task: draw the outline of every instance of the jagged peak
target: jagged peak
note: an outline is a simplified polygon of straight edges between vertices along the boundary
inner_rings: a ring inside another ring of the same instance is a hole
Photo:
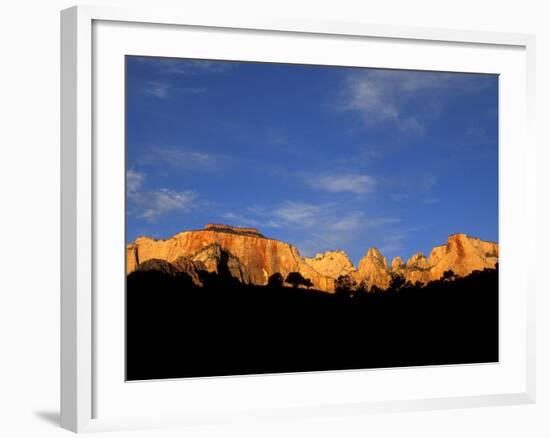
[[[478,238],[470,236],[465,233],[460,233],[461,232],[457,233],[453,233],[448,236],[448,239],[455,238],[471,238],[480,240]]]
[[[312,258],[304,258],[305,263],[309,265],[319,273],[332,278],[336,278],[341,275],[346,275],[356,270],[355,267],[345,251],[341,250],[336,250],[334,251],[327,251],[324,253],[318,253]]]
[[[366,256],[368,257],[381,258],[385,258],[377,247],[372,247],[368,249]]]
[[[192,263],[200,270],[214,271],[219,269],[220,264],[230,266],[235,277],[239,277],[262,285],[273,272],[286,273],[292,271],[306,272],[322,290],[332,290],[334,280],[341,275],[353,275],[356,279],[385,287],[392,272],[400,273],[413,283],[417,281],[424,283],[440,278],[445,271],[450,269],[458,275],[466,275],[473,270],[492,268],[498,263],[498,243],[487,241],[461,233],[456,233],[448,236],[447,241],[431,250],[429,259],[421,252],[411,256],[405,265],[399,256],[394,257],[390,265],[379,249],[374,246],[368,249],[356,268],[344,250],[339,249],[316,254],[313,258],[302,257],[296,247],[289,243],[263,237],[256,229],[219,224],[207,224],[203,230],[183,231],[168,239],[158,239],[142,236],[127,245],[127,272],[133,272],[140,263],[154,258],[158,259],[142,266],[138,269],[171,270],[171,266],[157,260],[164,260],[174,264],[178,256],[186,256],[176,263],[182,265],[182,269],[191,271]]]
[[[400,256],[395,256],[397,257],[394,257],[391,263],[392,270],[396,270],[401,269],[405,267],[405,264],[403,260]]]
[[[411,256],[408,261],[421,259],[426,258],[426,257],[423,252],[420,251]]]
[[[497,242],[490,240],[484,240],[478,237],[469,235],[465,233],[453,233],[448,236],[447,243],[449,243],[453,241],[462,240],[466,240],[486,243],[498,245],[498,242]]]
[[[381,251],[377,247],[372,247],[368,249],[366,254],[359,262],[360,267],[366,264],[370,264],[374,263],[383,265],[384,269],[387,269],[388,263],[386,257],[382,255]]]
[[[342,256],[349,260],[350,260],[349,257],[345,251],[340,249],[336,249],[338,250],[328,250],[323,253],[322,252],[316,253],[314,257],[310,258],[316,260],[321,260],[335,255]]]
[[[429,263],[428,259],[426,257],[422,252],[418,252],[409,258],[406,264],[408,268],[414,267],[412,268],[428,268],[430,264]]]

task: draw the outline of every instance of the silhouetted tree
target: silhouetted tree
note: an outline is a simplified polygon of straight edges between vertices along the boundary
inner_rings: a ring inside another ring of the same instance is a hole
[[[292,288],[296,288],[300,285],[306,286],[311,288],[312,284],[311,280],[305,278],[298,272],[290,272],[287,277],[285,281],[286,283],[290,284],[294,287]]]
[[[368,293],[369,291],[368,283],[364,280],[362,280],[358,286],[356,290],[356,294],[360,294],[360,295]]]
[[[446,270],[448,271],[444,271],[442,278],[444,280],[451,280],[455,279],[455,273],[451,270]]]
[[[403,275],[396,273],[391,272],[391,276],[390,285],[390,289],[394,290],[398,290],[402,288],[405,284],[405,279]]]
[[[344,296],[350,296],[357,287],[356,281],[349,275],[340,275],[335,281],[335,291],[337,295]]]
[[[268,284],[267,284],[269,287],[278,288],[283,286],[284,279],[281,273],[278,272],[271,275],[268,280]]]
[[[381,288],[376,285],[372,285],[370,289],[370,293],[379,293],[383,291]]]

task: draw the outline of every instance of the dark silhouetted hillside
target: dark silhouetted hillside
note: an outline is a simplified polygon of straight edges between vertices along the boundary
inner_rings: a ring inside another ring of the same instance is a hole
[[[225,273],[215,274],[199,271],[201,287],[197,286],[190,275],[172,270],[163,264],[159,269],[139,269],[127,276],[127,376],[128,380],[269,373],[492,362],[498,361],[498,268],[474,272],[462,279],[447,273],[444,279],[431,282],[424,286],[396,279],[391,282],[397,289],[369,293],[362,288],[346,293],[329,294],[316,290],[288,287],[278,275],[266,286],[240,284]]]

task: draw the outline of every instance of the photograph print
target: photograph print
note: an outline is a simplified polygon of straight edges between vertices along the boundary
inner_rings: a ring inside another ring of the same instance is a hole
[[[126,56],[126,197],[125,210],[126,292],[126,377],[128,381],[486,363],[499,361],[499,328],[498,75],[336,66]]]

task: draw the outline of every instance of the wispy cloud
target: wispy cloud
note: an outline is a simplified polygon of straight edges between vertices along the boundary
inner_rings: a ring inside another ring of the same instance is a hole
[[[431,198],[426,198],[422,200],[423,204],[428,205],[438,204],[441,201],[437,198],[433,198],[433,197]]]
[[[172,190],[167,188],[149,189],[144,189],[145,174],[129,169],[126,174],[126,186],[127,200],[130,205],[129,212],[134,215],[147,221],[154,222],[159,218],[173,211],[184,211],[194,208],[198,195],[195,191],[191,190],[180,191]]]
[[[197,171],[211,171],[219,169],[224,163],[227,164],[229,158],[221,155],[208,153],[183,147],[179,147],[149,146],[145,154],[141,155],[137,160],[141,165],[160,164]]]
[[[269,207],[263,206],[254,206],[246,208],[243,213],[238,212],[227,212],[222,216],[226,219],[234,221],[234,225],[246,225],[264,228],[278,228],[291,227],[294,229],[302,229],[312,227],[318,225],[319,218],[326,214],[334,204],[315,204],[303,202],[291,201],[285,201]]]
[[[144,180],[144,175],[136,171],[129,169],[126,173],[126,189],[127,195],[130,199],[137,195],[137,194],[142,187]]]
[[[334,203],[313,203],[287,200],[273,206],[257,206],[246,208],[245,214],[230,212],[224,214],[224,218],[241,220],[251,225],[257,226],[261,225],[274,228],[283,227],[289,227],[296,229],[316,228],[322,230],[349,230],[364,226],[373,227],[379,227],[400,222],[398,218],[377,216],[369,217],[363,212],[345,205]]]
[[[203,87],[181,87],[175,86],[169,81],[164,80],[162,81],[148,81],[143,89],[143,93],[147,95],[163,99],[169,98],[175,94],[182,95],[200,94],[205,92],[208,90]]]
[[[274,220],[260,220],[256,218],[252,217],[252,215],[232,212],[227,212],[221,215],[226,219],[231,222],[232,225],[239,226],[248,226],[257,227],[262,229],[267,228],[280,228],[281,224]]]
[[[410,175],[402,176],[392,182],[391,186],[394,191],[388,194],[389,199],[398,203],[413,203],[434,204],[439,202],[439,198],[435,197],[433,192],[437,192],[438,184],[438,179],[434,174],[429,172],[425,173],[412,172]]]
[[[178,59],[172,58],[146,57],[135,57],[136,60],[141,63],[149,66],[159,73],[167,75],[194,75],[204,73],[221,73],[233,68],[235,64],[227,61]]]
[[[345,77],[340,101],[339,110],[357,113],[369,125],[383,123],[395,126],[402,130],[410,132],[422,132],[427,119],[437,117],[442,110],[439,100],[434,98],[433,93],[447,89],[455,91],[468,92],[476,91],[472,87],[478,87],[484,83],[470,81],[468,76],[449,73],[391,70],[364,70]],[[416,104],[415,111],[411,111],[408,107],[412,103]]]
[[[253,226],[268,232],[271,228],[275,234],[280,233],[286,236],[291,236],[292,242],[296,244],[302,253],[306,255],[312,255],[317,252],[344,248],[355,242],[359,236],[365,236],[377,234],[392,234],[388,232],[400,223],[400,219],[396,217],[369,215],[363,210],[336,203],[315,203],[292,200],[287,200],[277,204],[268,206],[256,206],[247,208],[242,212],[226,212],[223,217],[235,225],[248,226]],[[359,254],[349,254],[353,257]]]
[[[268,143],[271,145],[280,146],[288,144],[290,140],[285,130],[279,127],[267,127],[265,131],[265,135]]]
[[[188,83],[191,78],[186,79],[186,86],[181,86],[181,80],[176,77],[184,75],[193,76],[207,74],[223,73],[233,68],[235,64],[223,61],[178,59],[150,57],[134,57],[136,61],[147,66],[155,73],[154,80],[147,81],[143,86],[142,93],[149,96],[162,99],[166,99],[176,95],[192,95],[204,93],[208,90],[201,86],[192,86]]]
[[[403,202],[408,200],[410,196],[409,195],[408,193],[392,193],[389,195],[390,199],[391,199],[396,202]]]
[[[334,174],[329,174],[327,175],[314,175],[307,178],[307,184],[313,188],[333,193],[337,193],[348,192],[358,194],[363,194],[371,192],[375,189],[377,182],[376,178],[372,176],[364,174],[344,174],[340,175]]]
[[[355,211],[341,217],[336,218],[332,221],[327,224],[327,228],[332,232],[348,232],[351,230],[356,230],[362,227],[367,225],[368,221],[363,212]]]
[[[173,211],[178,211],[187,210],[194,207],[194,203],[197,197],[197,193],[193,191],[176,191],[165,188],[161,188],[159,189],[143,193],[143,198],[141,204],[147,206],[142,212],[140,216],[146,220],[153,221],[166,214]]]
[[[318,219],[323,216],[326,211],[331,208],[331,204],[312,204],[304,202],[286,201],[272,212],[275,218],[287,224],[298,225],[302,227],[307,227],[315,225]]]
[[[171,86],[170,83],[163,81],[149,81],[142,90],[144,94],[159,98],[164,98],[168,97]]]
[[[378,70],[369,70],[348,76],[345,80],[343,95],[343,103],[341,109],[345,111],[352,111],[360,115],[366,123],[389,122],[407,130],[421,130],[422,126],[416,116],[403,115],[403,101],[407,94],[412,94],[421,89],[421,82],[412,82],[406,79],[402,72],[397,72]]]
[[[394,232],[390,234],[387,234],[382,237],[380,249],[381,253],[385,255],[391,254],[395,254],[402,251],[408,238],[408,234],[400,232]],[[404,260],[406,261],[406,255]],[[391,262],[391,258],[389,261]]]

